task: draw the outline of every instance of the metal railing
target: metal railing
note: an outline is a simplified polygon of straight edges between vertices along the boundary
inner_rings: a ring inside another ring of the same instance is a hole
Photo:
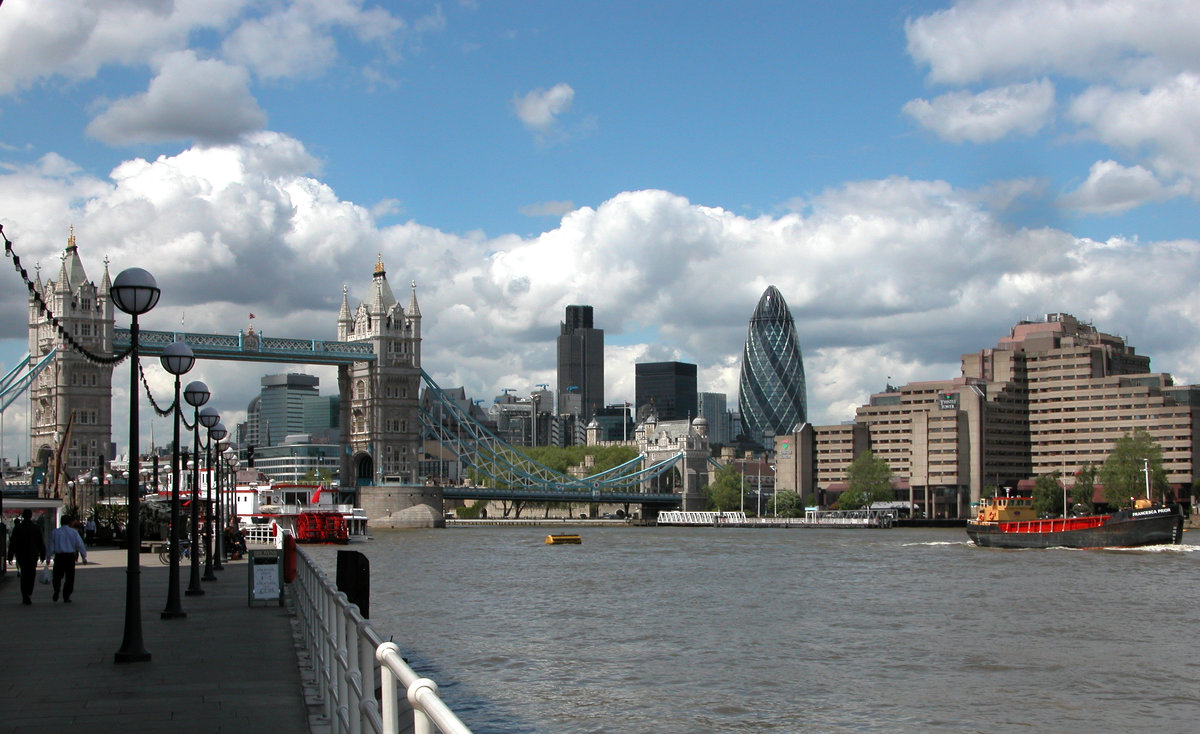
[[[303,648],[308,654],[316,677],[314,685],[331,732],[398,734],[401,730],[401,689],[405,694],[412,711],[412,731],[416,734],[472,734],[470,730],[439,697],[436,682],[418,675],[404,660],[396,644],[382,639],[372,626],[312,561],[308,554],[297,547],[296,576],[290,587],[300,625]],[[376,700],[377,685],[383,700]]]

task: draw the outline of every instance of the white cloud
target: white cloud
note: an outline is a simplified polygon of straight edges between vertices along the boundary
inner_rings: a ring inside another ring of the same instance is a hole
[[[551,131],[557,123],[559,116],[570,108],[575,93],[571,86],[565,83],[559,83],[549,89],[535,89],[522,96],[514,98],[512,102],[517,116],[526,127],[538,133],[546,133]]]
[[[239,15],[250,0],[178,0],[172,3],[150,2],[112,2],[108,0],[41,0],[37,2],[9,3],[4,9],[0,32],[0,94],[26,89],[38,81],[58,76],[70,79],[85,79],[96,75],[102,66],[113,64],[133,66],[146,63],[161,53],[186,48],[191,33],[224,28]]]
[[[1194,181],[1200,180],[1200,97],[1200,74],[1180,73],[1167,82],[1145,91],[1096,86],[1079,95],[1070,106],[1070,115],[1089,135],[1106,144],[1131,153],[1144,153],[1156,171],[1165,176],[1186,175]]]
[[[750,219],[663,191],[630,191],[564,215],[557,227],[534,237],[449,234],[412,222],[380,228],[366,209],[341,199],[314,175],[315,161],[296,140],[273,133],[258,133],[237,144],[191,149],[174,156],[127,161],[106,180],[93,179],[60,157],[0,174],[0,198],[11,204],[1,221],[26,265],[55,263],[72,223],[89,276],[99,280],[104,255],[111,257],[113,273],[137,263],[153,271],[164,291],[159,305],[141,321],[146,329],[176,329],[185,312],[189,331],[235,333],[254,311],[256,327],[273,336],[333,338],[343,284],[348,284],[352,305],[365,296],[380,251],[397,298],[407,304],[407,283],[415,279],[423,315],[423,365],[445,386],[463,384],[474,397],[489,398],[501,390],[554,382],[554,341],[566,304],[590,303],[610,346],[606,360],[607,398],[632,399],[632,363],[651,355],[670,355],[699,364],[700,386],[736,395],[737,368],[749,316],[766,285],[778,286],[794,313],[810,380],[811,420],[821,423],[841,421],[890,375],[894,382],[955,376],[959,354],[990,346],[1017,320],[1045,312],[1068,311],[1128,337],[1160,370],[1186,373],[1200,341],[1200,244],[1194,242],[1090,241],[1054,229],[1009,229],[985,207],[990,197],[938,182],[895,178],[850,183],[813,196],[807,213]],[[232,366],[199,376],[212,382],[220,410],[235,414],[257,393],[260,374],[291,366]],[[0,290],[0,309],[25,314],[22,289]],[[5,343],[24,343],[23,318],[0,323]],[[334,377],[323,375],[325,390],[333,390]]]
[[[114,102],[88,125],[86,133],[108,143],[118,145],[176,140],[194,140],[204,143],[229,143],[246,133],[262,128],[267,117],[248,90],[249,76],[245,70],[217,60],[200,60],[191,50],[167,55],[146,93]]]
[[[1122,213],[1145,203],[1164,200],[1182,192],[1164,187],[1152,172],[1140,166],[1126,167],[1114,161],[1108,160],[1095,162],[1090,169],[1088,179],[1074,191],[1063,197],[1060,203],[1066,208],[1081,212],[1106,215]]]
[[[976,94],[963,91],[945,94],[931,100],[917,99],[904,104],[903,111],[924,126],[948,141],[981,143],[995,141],[1014,133],[1029,135],[1037,132],[1051,119],[1054,108],[1055,91],[1053,83],[1044,79],[1037,82],[995,88]]]
[[[1200,33],[1200,17],[1193,0],[1098,0],[1090,3],[1073,0],[963,0],[946,9],[907,21],[908,51],[918,63],[929,66],[929,77],[932,82],[963,85],[991,79],[1008,80],[1057,72],[1085,80],[1119,77],[1130,83],[1152,79],[1165,69],[1200,68],[1200,47],[1194,41]]]

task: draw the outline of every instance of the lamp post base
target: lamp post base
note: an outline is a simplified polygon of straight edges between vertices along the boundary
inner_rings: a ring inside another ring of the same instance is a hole
[[[114,654],[114,662],[118,663],[141,662],[147,662],[151,660],[151,654],[146,650],[128,652],[124,651],[119,651]]]
[[[190,596],[195,596],[204,595],[206,592],[202,589],[194,589],[190,588],[185,591],[185,595]]]
[[[187,617],[187,613],[183,611],[169,611],[165,610],[160,613],[160,619],[181,619]]]

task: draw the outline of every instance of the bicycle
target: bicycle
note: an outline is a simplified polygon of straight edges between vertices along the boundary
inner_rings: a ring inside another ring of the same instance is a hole
[[[158,556],[161,564],[166,565],[170,564],[170,542],[166,541],[160,550]],[[190,560],[191,546],[190,541],[184,539],[180,548],[179,557],[181,562],[186,559]],[[198,544],[199,550],[199,560],[205,559],[205,545],[203,541]]]

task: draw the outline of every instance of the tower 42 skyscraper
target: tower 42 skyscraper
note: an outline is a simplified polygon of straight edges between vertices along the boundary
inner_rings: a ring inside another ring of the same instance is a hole
[[[779,290],[772,284],[763,293],[749,322],[740,375],[739,404],[746,439],[765,445],[764,436],[790,432],[796,425],[807,421],[806,385],[802,357],[792,316]]]

